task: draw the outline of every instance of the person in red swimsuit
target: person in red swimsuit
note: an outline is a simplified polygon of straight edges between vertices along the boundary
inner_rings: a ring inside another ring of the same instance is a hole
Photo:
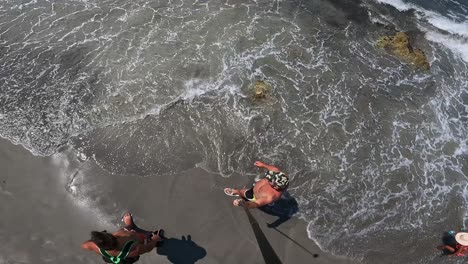
[[[91,239],[81,244],[81,248],[92,251],[98,254],[102,255],[104,261],[108,263],[123,264],[128,264],[136,262],[142,254],[152,251],[162,239],[159,230],[156,232],[150,232],[140,229],[134,224],[132,216],[130,213],[126,213],[122,219],[125,225],[124,228],[111,234],[104,231],[100,232],[96,231],[91,231]]]
[[[452,245],[441,245],[437,247],[437,249],[446,251],[449,255],[463,256],[468,255],[468,233],[462,232],[460,232],[455,235],[456,244],[454,246]]]

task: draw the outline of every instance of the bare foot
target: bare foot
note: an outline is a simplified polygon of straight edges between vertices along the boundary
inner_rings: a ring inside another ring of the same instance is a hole
[[[126,212],[122,218],[123,223],[124,221],[125,227],[134,227],[134,224],[133,219],[131,213],[127,212],[127,214]]]
[[[240,195],[240,191],[235,189],[229,188],[225,188],[224,191],[225,194],[229,196],[238,196]]]
[[[159,241],[158,242],[163,240],[161,236],[160,237],[159,232],[161,230],[157,230],[159,231],[155,231],[152,235],[151,238],[151,240],[155,241]]]

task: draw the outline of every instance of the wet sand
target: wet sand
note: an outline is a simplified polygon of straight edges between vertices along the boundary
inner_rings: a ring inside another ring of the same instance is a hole
[[[176,175],[156,175],[149,177],[139,177],[108,174],[91,161],[80,162],[69,150],[51,157],[35,157],[21,146],[17,146],[4,139],[0,139],[0,164],[3,169],[0,178],[0,210],[2,217],[0,221],[0,239],[5,242],[0,245],[0,264],[13,263],[104,263],[97,254],[80,249],[80,243],[87,239],[91,230],[103,230],[114,231],[119,224],[121,215],[127,210],[132,211],[136,223],[143,229],[164,228],[168,239],[163,247],[141,257],[140,263],[264,263],[250,224],[243,209],[232,206],[233,198],[225,196],[222,190],[225,186],[240,187],[249,183],[249,179],[242,176],[226,178],[195,168]],[[306,235],[306,223],[294,217],[282,224],[276,230],[265,226],[278,218],[256,210],[251,210],[272,246],[283,263],[352,263],[351,261],[322,252]]]

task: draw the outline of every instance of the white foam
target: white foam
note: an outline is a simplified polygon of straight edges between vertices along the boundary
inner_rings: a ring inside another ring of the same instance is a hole
[[[463,222],[463,228],[465,231],[468,227],[468,210],[466,210],[464,211]],[[462,197],[464,198],[465,204],[468,204],[468,185],[465,185],[462,192]]]
[[[454,53],[459,55],[464,61],[468,62],[468,41],[463,39],[457,39],[449,36],[434,32],[430,31],[426,33],[426,38],[431,41],[442,44],[443,45],[447,47],[454,52]]]
[[[425,20],[437,29],[443,31],[450,33],[452,35],[444,35],[435,31],[424,28],[420,28],[427,33],[426,36],[428,40],[439,43],[445,46],[461,57],[464,61],[468,62],[468,40],[463,38],[468,37],[468,22],[458,22],[433,11],[428,10],[424,8],[410,3],[406,3],[401,0],[374,0],[379,3],[391,5],[400,11],[406,11],[411,9],[418,10],[417,17],[423,20]]]
[[[76,177],[79,175],[77,174],[82,172],[83,165],[76,167],[76,160],[69,160],[76,157],[70,157],[63,153],[59,153],[52,156],[52,161],[54,165],[61,169],[60,175],[65,177],[60,177],[60,179],[64,185],[66,185],[72,202],[80,209],[84,211],[83,213],[87,215],[91,215],[95,216],[97,222],[104,226],[111,226],[113,225],[110,217],[100,210],[90,198],[85,195],[88,191],[86,186],[84,184],[76,185]],[[65,176],[71,175],[72,179]]]
[[[432,12],[428,12],[428,15],[427,20],[433,25],[440,29],[444,30],[453,34],[456,34],[462,36],[468,36],[468,24],[467,22],[459,23],[447,18],[441,16],[437,14]]]
[[[416,7],[413,6],[415,5],[408,4],[404,2],[401,0],[374,0],[376,1],[383,4],[387,4],[393,6],[399,10],[400,11],[406,11]]]
[[[213,84],[211,84],[205,80],[199,79],[194,79],[196,78],[188,80],[184,84],[184,85],[186,89],[185,93],[180,96],[181,99],[185,100],[190,101],[193,99],[202,95],[208,91],[212,85]]]
[[[458,145],[460,146],[455,150],[454,155],[454,156],[458,156],[467,154],[468,152],[468,150],[467,141],[464,141],[462,145]]]

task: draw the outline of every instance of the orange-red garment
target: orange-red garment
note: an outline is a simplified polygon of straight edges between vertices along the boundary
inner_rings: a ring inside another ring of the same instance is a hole
[[[459,256],[464,256],[468,254],[468,246],[464,246],[458,243],[457,242],[456,247],[457,252],[456,255]]]

